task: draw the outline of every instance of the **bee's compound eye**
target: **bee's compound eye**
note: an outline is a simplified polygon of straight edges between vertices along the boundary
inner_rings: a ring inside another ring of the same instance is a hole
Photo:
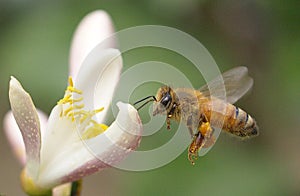
[[[161,104],[166,107],[171,103],[172,99],[169,93],[167,93],[163,98],[161,101]]]

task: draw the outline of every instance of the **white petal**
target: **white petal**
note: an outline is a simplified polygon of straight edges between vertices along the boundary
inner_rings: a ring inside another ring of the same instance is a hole
[[[8,111],[4,117],[4,122],[3,120],[4,127],[4,131],[11,146],[13,150],[15,155],[18,159],[22,165],[25,165],[26,159],[25,147],[20,129],[19,128],[13,115],[12,111]],[[43,136],[43,130],[45,130],[46,125],[48,118],[46,114],[40,110],[38,108],[37,112],[40,120],[41,128],[41,133]]]
[[[108,49],[104,50],[99,47],[95,47],[85,60],[78,74],[77,79],[75,82],[75,87],[83,91],[84,103],[87,110],[91,110],[99,108],[104,107],[104,111],[97,114],[97,118],[98,122],[102,122],[105,116],[113,95],[119,79],[122,67],[122,59],[120,53],[117,49]]]
[[[121,160],[130,152],[138,147],[141,137],[143,126],[137,111],[132,105],[123,103],[118,101],[117,105],[120,111],[119,112],[116,119],[108,129],[102,134],[98,136],[87,141],[86,143],[89,148],[95,155],[98,159],[105,163],[109,165],[115,165]]]
[[[65,117],[61,117],[60,115],[62,111],[62,105],[56,105],[52,110],[49,117],[48,122],[44,136],[44,138],[41,149],[41,168],[40,173],[47,168],[60,152],[72,145],[80,140],[76,127],[76,123]]]
[[[137,148],[140,142],[142,129],[142,124],[137,112],[134,107],[128,104],[118,103],[120,110],[116,120],[103,134],[91,139],[83,141],[79,140],[72,143],[68,142],[68,138],[64,137],[68,145],[62,144],[62,147],[58,142],[56,145],[61,147],[55,156],[41,172],[40,178],[39,180],[42,186],[49,187],[62,183],[70,182],[84,177],[109,166],[117,163],[126,157],[128,153]],[[73,130],[64,130],[67,131],[75,131]]]
[[[12,76],[10,82],[9,94],[9,98],[13,114],[22,134],[26,150],[26,167],[27,173],[33,180],[36,176],[39,168],[40,152],[41,141],[40,124],[37,112],[35,107],[29,94],[24,90],[19,82]]]
[[[116,46],[115,42],[116,42],[113,38],[105,39],[110,36],[114,33],[114,28],[110,16],[104,11],[98,10],[91,13],[84,17],[78,26],[74,34],[70,51],[70,75],[75,79],[77,75],[79,69],[83,61],[86,57],[89,52],[96,46],[104,40],[106,42],[101,44],[103,44],[102,48],[115,48]]]

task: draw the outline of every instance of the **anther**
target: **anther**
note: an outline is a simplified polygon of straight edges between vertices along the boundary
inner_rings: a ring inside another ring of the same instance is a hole
[[[72,86],[68,86],[67,89],[67,91],[72,92],[74,92],[78,94],[82,94],[82,91],[77,89]]]
[[[74,85],[73,81],[71,76],[69,76],[68,81],[70,86],[73,87]]]
[[[100,108],[92,111],[95,113],[98,113],[104,110],[104,107],[102,107]]]

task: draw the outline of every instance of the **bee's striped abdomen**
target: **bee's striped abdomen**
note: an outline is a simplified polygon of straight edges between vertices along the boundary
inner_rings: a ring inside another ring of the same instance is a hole
[[[209,101],[202,105],[202,109],[201,111],[208,119],[213,127],[220,127],[225,131],[237,136],[242,137],[246,137],[257,136],[258,134],[258,128],[254,119],[248,114],[243,110],[229,103],[225,102],[221,100],[215,99],[213,102]],[[212,112],[212,104],[214,104],[214,106],[217,111]],[[220,112],[220,111],[224,111],[225,112]]]
[[[241,137],[247,137],[254,136],[258,135],[258,128],[254,119],[247,113],[243,110],[231,104],[228,104],[226,110],[226,114],[224,120],[223,129],[228,132],[238,136]]]

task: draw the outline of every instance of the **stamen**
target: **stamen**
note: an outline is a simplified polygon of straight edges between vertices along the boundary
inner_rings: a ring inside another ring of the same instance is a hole
[[[92,111],[95,113],[98,113],[104,110],[104,107],[102,107],[100,108]]]
[[[73,105],[68,108],[64,111],[64,115],[67,116],[69,112],[70,112],[76,109],[81,109],[85,106],[82,104],[80,105]]]
[[[70,86],[73,87],[74,87],[74,84],[71,76],[69,76],[68,81]]]
[[[93,125],[87,129],[86,130],[82,135],[82,139],[89,139],[95,137],[100,134],[104,132],[108,127],[106,125],[102,124],[99,124],[97,123]]]
[[[101,128],[105,130],[108,129],[108,126],[104,124],[98,124],[102,127]]]
[[[83,123],[90,115],[91,117],[90,113],[86,112],[87,111],[82,111],[80,121],[80,123]]]
[[[81,97],[77,99],[72,99],[72,103],[75,103],[83,101],[83,97]]]
[[[97,109],[89,111],[83,110],[84,106],[84,104],[80,104],[84,97],[80,96],[74,100],[73,95],[74,94],[82,95],[82,91],[74,87],[74,84],[71,76],[68,79],[69,85],[66,90],[63,98],[56,103],[63,106],[63,109],[60,114],[60,117],[66,117],[73,121],[74,122],[76,118],[83,128],[82,132],[82,139],[89,139],[96,136],[105,131],[108,127],[108,126],[104,124],[100,124],[96,121],[92,119],[96,114],[104,110],[104,107]]]
[[[92,123],[95,125],[99,126],[103,129],[105,130],[109,127],[107,125],[103,124],[98,124],[95,120],[91,120],[91,124]]]
[[[89,121],[94,124],[99,124],[94,120]]]
[[[78,94],[82,94],[82,91],[79,90],[71,86],[68,86],[67,89],[69,91],[73,93],[73,92]]]

